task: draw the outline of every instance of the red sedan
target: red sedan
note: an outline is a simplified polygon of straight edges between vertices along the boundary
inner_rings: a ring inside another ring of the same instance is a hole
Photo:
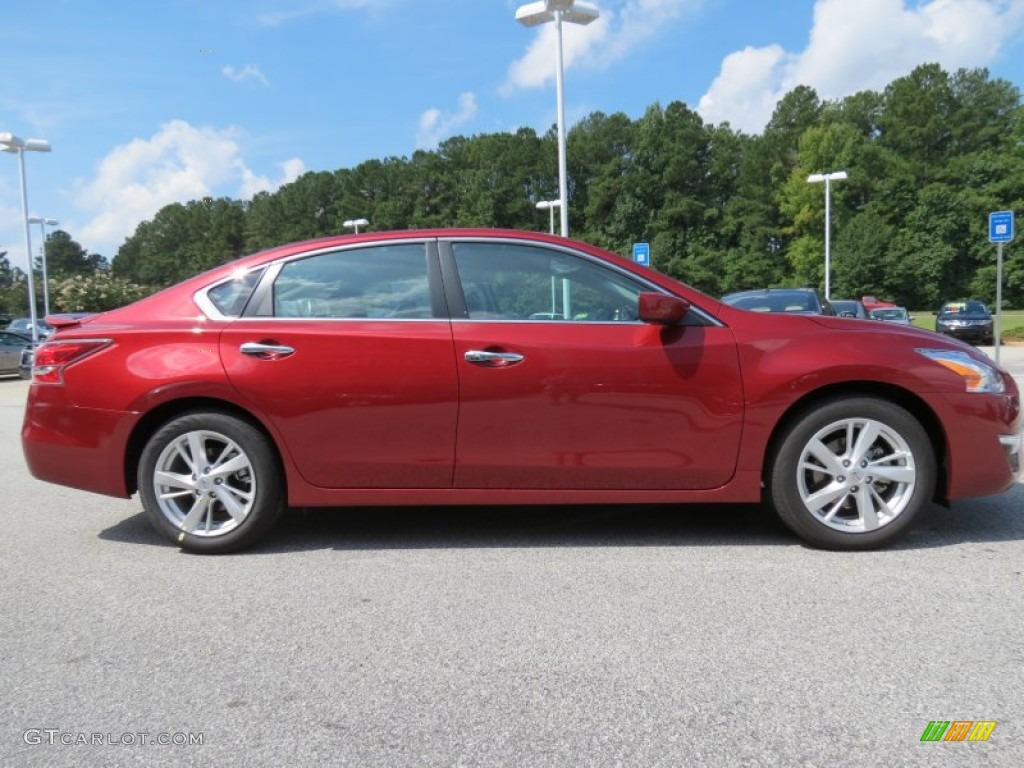
[[[36,478],[124,498],[138,491],[154,527],[185,550],[214,553],[240,549],[263,537],[286,507],[358,505],[691,502],[767,502],[802,539],[828,549],[862,549],[883,545],[907,529],[930,503],[1003,492],[1018,476],[1022,426],[1015,380],[975,349],[929,332],[833,317],[760,314],[727,306],[676,281],[589,245],[538,233],[494,230],[434,230],[350,235],[288,245],[240,259],[121,309],[86,318],[50,318],[59,330],[37,351],[22,436],[27,463]]]

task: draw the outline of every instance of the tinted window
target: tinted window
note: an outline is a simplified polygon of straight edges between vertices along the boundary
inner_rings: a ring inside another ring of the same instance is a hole
[[[876,319],[895,320],[902,320],[906,318],[908,313],[903,309],[888,309],[884,308],[871,311],[871,316]]]
[[[497,243],[454,243],[453,249],[470,319],[491,319],[553,321],[637,322],[638,296],[648,288],[627,276],[580,257],[540,247]]]
[[[940,314],[988,314],[987,308],[984,303],[976,300],[969,300],[971,301],[948,302],[944,304],[940,310]]]
[[[257,283],[262,273],[262,269],[257,269],[242,274],[231,280],[211,288],[207,293],[208,298],[222,314],[231,317],[236,317],[241,314]]]
[[[726,296],[723,300],[737,307],[753,311],[770,312],[818,312],[817,302],[809,292],[795,292],[779,291],[767,293],[734,297]]]
[[[345,250],[316,255],[286,263],[275,281],[273,292],[274,315],[280,317],[356,318],[431,318],[432,314],[428,283],[425,248],[423,244],[412,243]]]

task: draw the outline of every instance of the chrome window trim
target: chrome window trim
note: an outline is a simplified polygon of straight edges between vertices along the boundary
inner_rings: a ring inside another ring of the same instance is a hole
[[[244,274],[257,270],[265,271],[253,290],[254,296],[265,283],[275,281],[285,263],[327,253],[361,249],[383,245],[397,245],[413,243],[425,244],[431,241],[451,243],[485,243],[508,244],[557,250],[588,261],[615,272],[648,288],[653,292],[676,296],[661,286],[617,265],[567,245],[522,238],[465,235],[461,236],[412,237],[326,246],[304,251],[249,267]],[[227,321],[253,320],[291,322],[391,322],[412,323],[435,322],[468,323],[517,323],[535,325],[548,322],[562,324],[631,326],[645,324],[641,321],[613,321],[557,320],[479,319],[447,317],[443,318],[287,318],[275,316],[253,317],[224,315],[206,295],[208,291],[235,278],[229,277],[212,284],[202,287],[193,294],[193,300],[208,319]],[[709,325],[716,327],[726,327],[725,322],[692,304],[689,312],[694,312]]]

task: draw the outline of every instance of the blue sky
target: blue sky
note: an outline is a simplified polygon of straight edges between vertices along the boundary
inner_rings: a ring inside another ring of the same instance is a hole
[[[367,159],[408,155],[452,135],[514,130],[523,124],[543,133],[555,120],[553,25],[529,29],[516,23],[514,0],[103,0],[37,0],[0,20],[0,63],[6,75],[0,93],[0,131],[51,141],[52,154],[26,154],[30,214],[56,218],[82,245],[111,259],[126,236],[164,205],[210,195],[246,198],[291,180],[303,172],[351,167]],[[937,61],[948,69],[982,66],[1024,88],[1024,0],[598,0],[601,18],[588,27],[566,27],[566,105],[569,124],[596,110],[638,117],[653,102],[684,101],[709,121],[759,133],[780,95],[799,84],[812,85],[823,98],[838,98],[866,88],[879,89],[922,62]],[[17,160],[0,154],[0,251],[25,268]]]

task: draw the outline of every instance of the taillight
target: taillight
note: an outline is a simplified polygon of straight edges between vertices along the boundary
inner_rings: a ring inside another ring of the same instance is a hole
[[[112,339],[70,339],[72,340],[47,342],[35,350],[33,364],[33,381],[37,383],[58,384],[63,383],[63,370],[68,366],[79,361],[111,344]]]

